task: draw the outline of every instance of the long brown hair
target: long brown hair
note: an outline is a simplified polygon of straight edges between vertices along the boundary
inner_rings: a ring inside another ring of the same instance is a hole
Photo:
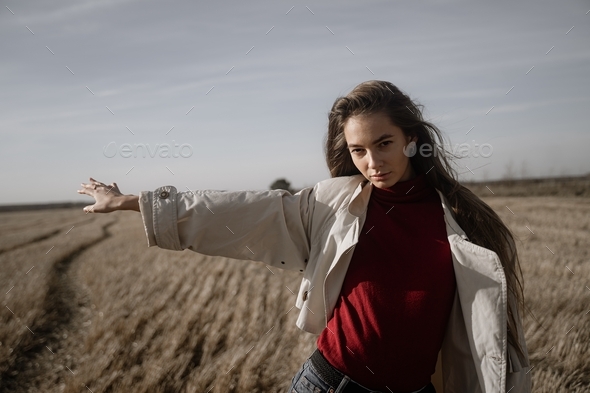
[[[444,143],[442,132],[433,124],[423,119],[422,112],[423,106],[414,102],[394,85],[388,82],[372,80],[359,84],[347,96],[336,98],[329,115],[329,122],[325,145],[326,161],[332,177],[347,176],[361,173],[354,164],[348,149],[344,134],[344,125],[353,116],[384,113],[390,118],[393,124],[401,128],[406,136],[417,137],[416,146],[419,152],[423,144],[430,154],[416,154],[410,157],[410,162],[417,174],[425,173],[426,180],[432,186],[441,191],[448,201],[458,223],[465,232],[471,242],[493,251],[497,254],[503,266],[509,292],[516,301],[508,304],[508,341],[517,351],[520,357],[524,357],[524,351],[518,341],[517,320],[524,305],[523,280],[513,234],[490,207],[468,189],[458,182],[456,172],[450,165],[452,155],[443,149]]]

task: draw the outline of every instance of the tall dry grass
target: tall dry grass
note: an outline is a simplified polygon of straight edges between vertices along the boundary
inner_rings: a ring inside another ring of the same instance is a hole
[[[141,219],[137,213],[119,212],[107,215],[85,215],[80,209],[71,211],[5,213],[1,226],[0,261],[2,294],[14,286],[3,298],[0,333],[0,391],[100,392],[266,392],[285,391],[292,377],[315,347],[315,337],[295,328],[297,309],[293,308],[301,274],[266,268],[263,264],[203,256],[190,251],[176,252],[147,247]],[[518,245],[524,274],[527,305],[537,319],[528,314],[525,319],[526,336],[533,367],[531,372],[536,392],[585,392],[590,390],[590,328],[588,312],[590,301],[588,254],[590,247],[590,199],[537,197],[525,198],[499,197],[486,199],[520,238]],[[79,223],[66,235],[75,221]],[[32,264],[36,267],[25,275]]]
[[[528,314],[525,320],[526,335],[532,362],[533,387],[535,392],[590,392],[590,198],[560,197],[510,198],[500,197],[486,200],[520,239],[518,246],[525,280],[525,298],[533,315]]]

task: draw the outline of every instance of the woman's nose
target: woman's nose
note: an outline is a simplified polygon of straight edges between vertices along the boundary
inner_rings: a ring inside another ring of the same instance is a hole
[[[367,156],[368,160],[368,164],[369,168],[377,168],[381,166],[382,161],[378,155],[379,154],[367,152]]]

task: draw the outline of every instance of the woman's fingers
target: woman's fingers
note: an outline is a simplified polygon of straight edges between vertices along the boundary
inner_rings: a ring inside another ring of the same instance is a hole
[[[107,193],[114,189],[115,190],[118,192],[119,192],[119,190],[116,184],[117,183],[112,183],[109,185],[107,185],[101,182],[95,180],[91,178],[93,182],[92,187],[93,189],[102,188],[100,187],[107,189]]]
[[[82,186],[86,189],[90,189],[95,190],[102,187],[103,188],[113,188],[110,186],[106,186],[106,185],[102,183],[94,182],[93,184],[89,184],[81,183]]]
[[[87,195],[95,199],[95,204],[86,206],[82,209],[87,213],[106,213],[117,210],[116,201],[122,195],[116,183],[114,182],[109,185],[98,181],[90,176],[89,183],[81,183],[81,189],[77,190],[78,193]]]
[[[107,186],[100,184],[93,183],[95,184],[80,183],[83,188],[81,190],[77,190],[78,192],[84,194],[94,197],[95,194],[97,189],[104,187],[104,188],[108,188]]]
[[[84,191],[93,190],[97,188],[95,187],[97,186],[88,184],[82,183],[81,182],[81,186],[82,186]]]
[[[76,190],[80,193],[87,194],[87,190],[88,186],[87,184],[81,183],[81,185],[82,189],[78,190]]]
[[[114,190],[116,193],[121,194],[121,193],[116,183],[114,182],[112,183],[108,186],[109,190]]]
[[[99,189],[108,187],[102,183],[91,177],[89,178],[90,182],[88,183],[81,183],[81,189],[77,190],[78,193],[87,195],[95,199],[100,198],[100,194]],[[97,203],[83,207],[83,211],[86,213],[95,213],[94,209]]]
[[[103,183],[96,180],[92,178],[90,178],[92,184],[98,186],[102,186],[106,187],[107,186]]]

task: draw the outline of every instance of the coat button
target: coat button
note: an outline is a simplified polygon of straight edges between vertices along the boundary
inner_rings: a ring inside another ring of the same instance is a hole
[[[160,199],[167,199],[169,195],[169,192],[167,191],[161,191],[159,195]]]
[[[308,291],[304,291],[303,296],[303,301],[306,301],[308,297]]]

